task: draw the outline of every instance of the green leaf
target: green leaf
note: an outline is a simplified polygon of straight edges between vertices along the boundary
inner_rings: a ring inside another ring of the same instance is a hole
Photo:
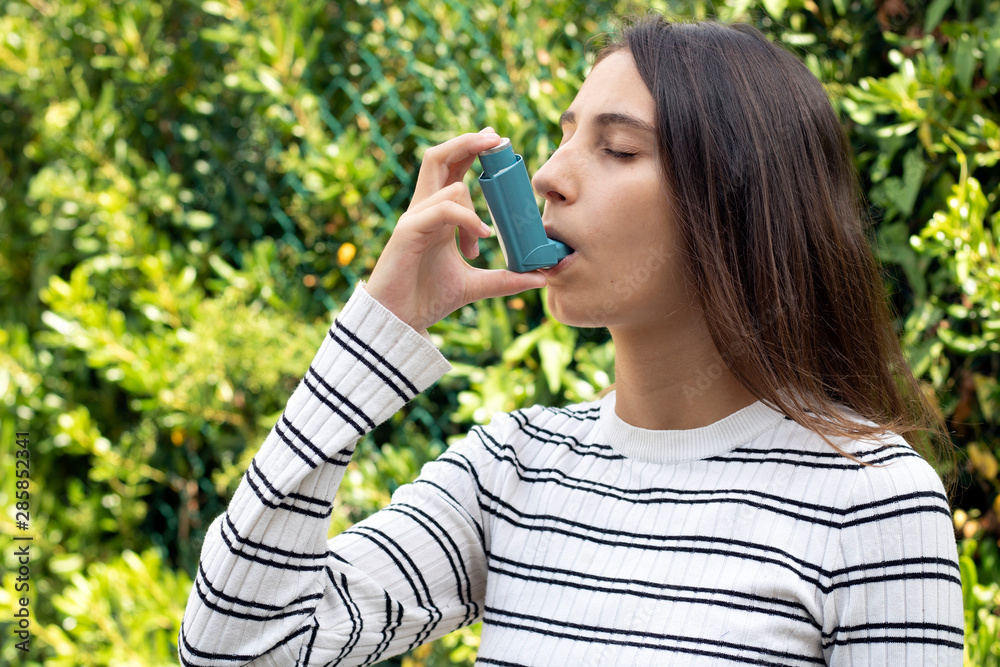
[[[208,0],[202,3],[201,7],[203,11],[209,14],[225,17],[227,16],[227,8],[223,3],[212,0]]]
[[[910,245],[908,237],[909,233],[907,224],[900,222],[885,225],[879,230],[877,252],[879,261],[883,263],[896,264],[902,268],[916,299],[922,302],[925,298],[926,292],[926,280],[924,276],[924,268],[918,254]]]
[[[258,79],[274,96],[279,97],[282,95],[283,91],[282,85],[278,79],[268,71],[268,69],[261,68],[257,72]]]
[[[987,36],[985,48],[985,54],[983,68],[983,75],[990,80],[997,71],[1000,64],[1000,23],[997,23]]]
[[[981,337],[958,334],[951,329],[943,328],[939,328],[937,332],[937,336],[949,350],[958,354],[965,355],[973,355],[984,350],[988,341]]]
[[[974,70],[976,63],[974,52],[974,43],[971,37],[964,33],[959,39],[954,55],[955,76],[962,91],[967,93],[971,91]]]
[[[916,129],[918,124],[915,122],[907,122],[896,125],[891,125],[883,127],[876,131],[876,136],[886,138],[897,136],[904,136]]]
[[[572,348],[568,348],[558,340],[550,339],[541,339],[538,346],[542,369],[548,385],[549,391],[556,395],[561,386],[563,370],[568,366],[572,358]]]
[[[922,377],[930,368],[933,359],[932,350],[937,341],[930,339],[923,342],[915,348],[906,349],[907,360],[915,377]]]
[[[978,582],[978,578],[975,564],[972,559],[966,556],[962,556],[959,560],[961,577],[963,585],[963,594],[964,608],[970,611],[975,605],[973,591]]]
[[[893,177],[885,180],[884,193],[902,216],[907,217],[913,213],[915,203],[920,192],[927,166],[922,156],[924,151],[920,148],[914,148],[907,152],[903,159],[903,179]]]
[[[989,422],[993,422],[995,417],[994,410],[997,406],[1000,395],[1000,384],[997,379],[976,373],[973,378],[975,388],[979,406],[984,418]]]
[[[503,352],[502,358],[505,363],[518,362],[524,359],[535,346],[542,337],[546,335],[547,331],[544,325],[527,332],[517,337]]]
[[[194,210],[188,212],[185,221],[190,228],[198,230],[204,230],[212,228],[216,223],[216,218],[210,214],[203,211]]]
[[[769,14],[776,19],[780,19],[783,15],[787,7],[788,0],[761,0],[761,3]]]
[[[925,14],[924,33],[930,33],[938,26],[947,10],[951,7],[953,0],[934,0],[929,6]]]

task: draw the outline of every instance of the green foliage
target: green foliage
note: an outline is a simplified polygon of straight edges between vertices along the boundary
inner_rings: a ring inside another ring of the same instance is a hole
[[[158,667],[176,664],[176,641],[191,581],[186,572],[165,566],[155,549],[140,554],[127,550],[108,563],[93,563],[83,571],[81,557],[67,557],[53,564],[64,586],[51,600],[62,618],[61,625],[34,626],[33,641],[44,641],[50,650],[44,661],[21,661],[12,644],[5,647],[3,657],[6,664],[19,664],[31,667],[42,664],[57,667],[120,667],[140,665]],[[0,608],[8,619],[13,609],[10,581],[14,575],[4,576],[4,587],[0,594]]]
[[[995,542],[987,541],[980,542],[973,538],[968,538],[960,546],[960,564],[963,582],[963,605],[965,616],[964,660],[966,665],[981,667],[1000,667],[1000,643],[996,640],[1000,632],[1000,549]]]
[[[8,468],[16,430],[31,432],[34,634],[29,664],[176,664],[174,640],[205,528],[222,509],[315,351],[336,309],[372,266],[410,195],[422,150],[442,139],[489,125],[511,138],[534,172],[558,143],[557,121],[587,72],[586,41],[612,27],[611,14],[635,10],[631,3],[557,0],[473,5],[455,0],[357,3],[187,0],[53,3],[8,0],[0,14],[0,464]],[[694,0],[650,4],[677,17],[750,21],[801,57],[826,86],[849,131],[909,361],[936,399],[960,449],[956,525],[964,536],[962,566],[967,618],[967,664],[996,664],[1000,464],[1000,257],[998,251],[1000,172],[1000,0],[933,0],[929,3],[828,0],[737,0],[726,5]],[[551,319],[538,292],[468,305],[430,331],[456,370],[361,442],[338,495],[331,535],[373,512],[451,441],[498,410],[590,399],[613,380],[614,350],[605,332],[571,329]],[[478,631],[466,629],[394,662],[412,665],[472,664]],[[500,252],[486,241],[478,266],[501,266]],[[12,514],[4,511],[0,547],[9,558]],[[5,579],[0,610],[7,619],[13,587]],[[0,506],[13,505],[12,487],[0,484]],[[2,661],[20,659],[7,644]]]

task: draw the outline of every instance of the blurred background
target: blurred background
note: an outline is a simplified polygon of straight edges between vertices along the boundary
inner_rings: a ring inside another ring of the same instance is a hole
[[[533,173],[559,143],[558,116],[568,106],[614,16],[654,9],[680,20],[711,17],[751,22],[800,57],[825,85],[850,134],[874,226],[871,232],[909,361],[946,418],[958,453],[953,504],[965,596],[967,665],[1000,665],[1000,480],[1000,257],[998,253],[1000,169],[1000,0],[757,0],[630,3],[424,0],[334,2],[261,0],[5,0],[0,7],[0,494],[0,563],[0,664],[68,666],[177,665],[175,640],[205,529],[222,510],[355,283],[367,275],[410,196],[423,149],[449,137],[491,125],[513,141]],[[550,319],[538,292],[468,305],[431,330],[456,370],[361,442],[338,497],[332,533],[384,506],[391,493],[473,424],[486,422],[495,410],[587,400],[613,380],[613,350],[605,331],[570,329]],[[16,501],[14,481],[15,432],[30,432],[31,650],[25,655],[14,647]],[[471,665],[479,640],[475,626],[385,664]],[[502,266],[495,243],[485,241],[480,266]],[[483,219],[489,219],[480,193],[473,191]]]

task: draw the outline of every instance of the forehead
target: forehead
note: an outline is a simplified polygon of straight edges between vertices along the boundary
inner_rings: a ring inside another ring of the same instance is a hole
[[[652,124],[655,117],[655,104],[630,55],[626,49],[622,49],[609,55],[594,66],[584,82],[569,109],[579,121],[602,113],[611,112],[626,113]]]

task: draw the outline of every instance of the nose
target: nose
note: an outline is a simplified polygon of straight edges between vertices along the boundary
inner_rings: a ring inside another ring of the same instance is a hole
[[[532,186],[536,194],[542,197],[546,203],[556,203],[573,201],[575,190],[572,183],[566,158],[564,147],[556,150],[550,157],[536,172],[532,180]]]

